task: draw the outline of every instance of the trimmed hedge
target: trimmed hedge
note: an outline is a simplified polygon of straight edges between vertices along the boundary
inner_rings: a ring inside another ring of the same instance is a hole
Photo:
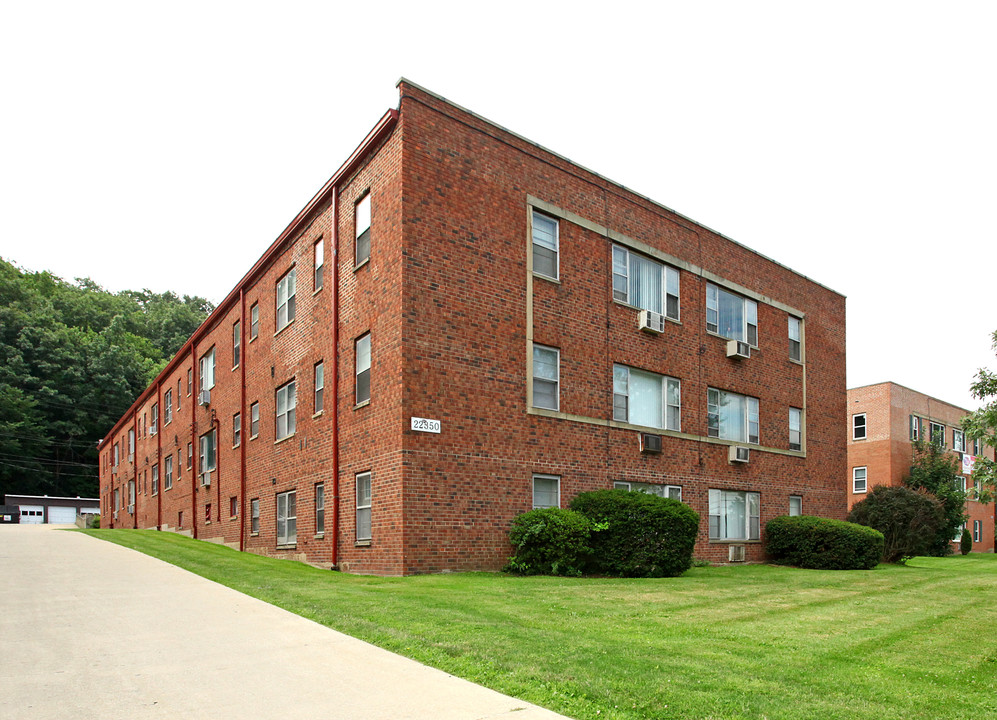
[[[640,492],[613,489],[581,493],[572,500],[570,508],[588,517],[598,529],[591,538],[593,554],[589,566],[590,571],[601,574],[626,577],[667,577],[679,575],[691,567],[693,550],[699,527],[699,515],[688,506],[678,501]]]
[[[782,516],[770,520],[766,525],[765,533],[767,554],[772,562],[813,569],[872,569],[883,559],[884,537],[882,533],[872,528],[848,522],[811,516]]]
[[[968,528],[963,528],[960,543],[960,551],[962,555],[967,555],[972,551],[973,543],[973,538]]]
[[[905,563],[911,557],[931,554],[933,544],[941,528],[945,527],[946,515],[942,503],[934,496],[923,490],[916,491],[900,486],[877,486],[860,502],[855,504],[848,516],[848,521],[874,528],[885,536],[883,558],[885,562]]]
[[[589,542],[592,531],[592,523],[587,517],[574,511],[558,508],[532,509],[513,518],[510,541],[517,549],[515,553],[504,570],[521,574],[581,575],[592,552]]]

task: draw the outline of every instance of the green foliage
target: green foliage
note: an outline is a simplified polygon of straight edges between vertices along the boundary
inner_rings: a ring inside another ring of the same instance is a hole
[[[951,541],[966,521],[965,505],[968,495],[962,488],[962,478],[958,462],[953,454],[947,451],[938,443],[914,441],[913,461],[909,477],[904,480],[904,485],[913,490],[924,490],[938,499],[944,510],[944,523],[940,526],[927,551],[929,555],[942,556],[951,553]]]
[[[559,508],[533,509],[513,519],[510,540],[517,551],[506,567],[507,571],[525,575],[539,574],[577,576],[581,574],[591,554],[589,542],[593,529],[592,522],[581,513]]]
[[[578,494],[572,501],[570,507],[588,517],[595,523],[605,523],[606,529],[592,537],[593,558],[590,567],[595,572],[608,575],[627,577],[667,577],[680,575],[691,567],[693,550],[699,527],[699,515],[682,502],[645,493],[622,490],[600,490]]]
[[[930,554],[940,529],[946,526],[945,510],[938,499],[924,490],[915,491],[903,486],[876,486],[866,498],[854,506],[848,516],[850,522],[874,528],[884,535],[883,561],[905,563],[909,558]]]
[[[213,308],[206,300],[147,291],[110,294],[88,279],[78,279],[74,285],[45,272],[27,272],[0,258],[0,497],[7,493],[97,496],[97,443]]]
[[[835,570],[870,569],[876,567],[883,557],[884,537],[882,533],[870,527],[832,519],[809,516],[781,516],[771,520],[765,525],[766,553],[773,562],[812,569]]]
[[[962,424],[968,438],[982,440],[983,444],[992,448],[997,448],[997,374],[985,368],[978,371],[970,388],[972,395],[985,403],[980,408],[963,419]],[[981,455],[977,455],[972,478],[980,483],[982,492],[978,499],[982,502],[991,502],[997,492],[997,463]],[[992,347],[997,352],[997,330],[992,334]]]
[[[973,543],[972,536],[968,528],[963,528],[960,543],[960,551],[962,555],[967,555],[972,551]]]

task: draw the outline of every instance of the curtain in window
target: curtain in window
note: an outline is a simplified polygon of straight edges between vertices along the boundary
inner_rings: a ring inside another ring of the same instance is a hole
[[[630,407],[630,423],[658,428],[663,427],[662,398],[662,377],[651,373],[630,369],[629,393]]]
[[[630,304],[653,312],[662,313],[662,271],[663,267],[659,264],[632,253],[628,256],[630,260]]]
[[[744,302],[742,298],[720,290],[718,294],[718,334],[731,339],[744,341]]]
[[[667,379],[667,429],[678,431],[681,430],[681,408],[680,385],[679,381],[674,379]]]
[[[718,408],[719,424],[719,437],[725,439],[744,442],[746,437],[744,397],[729,393],[719,392],[719,404]]]

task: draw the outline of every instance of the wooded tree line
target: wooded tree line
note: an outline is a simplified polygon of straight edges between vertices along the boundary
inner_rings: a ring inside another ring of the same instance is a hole
[[[88,278],[70,283],[47,272],[27,272],[0,258],[0,502],[5,493],[98,497],[97,444],[206,317],[214,307],[205,298],[144,291],[108,292]]]

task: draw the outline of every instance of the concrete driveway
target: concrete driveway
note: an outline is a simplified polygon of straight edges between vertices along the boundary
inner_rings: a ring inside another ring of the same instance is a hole
[[[289,718],[473,720],[508,717],[518,720],[553,720],[562,716],[459,679],[339,633],[145,555],[88,536],[43,525],[0,525],[0,716],[9,720],[24,718]]]

